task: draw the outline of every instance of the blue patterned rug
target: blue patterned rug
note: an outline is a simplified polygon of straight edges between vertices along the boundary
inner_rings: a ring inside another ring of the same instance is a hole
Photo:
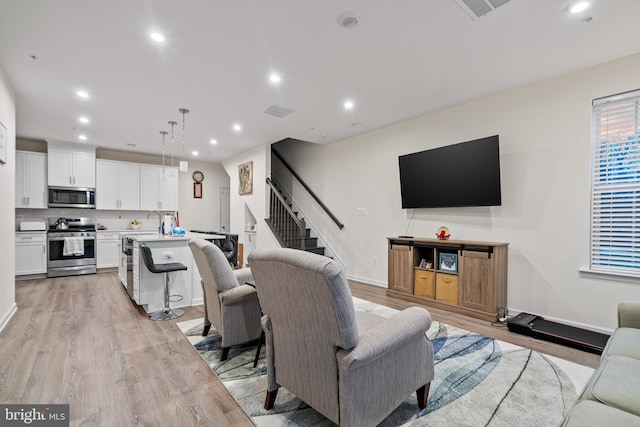
[[[415,395],[410,396],[379,426],[558,426],[592,373],[593,369],[433,321],[428,333],[434,347],[435,377],[431,384],[427,408],[419,412]],[[257,347],[252,343],[244,347],[232,347],[228,361],[219,362],[220,336],[212,327],[208,337],[201,337],[203,319],[177,323],[180,329],[257,426],[332,426],[331,422],[283,388],[279,390],[274,409],[267,411],[262,407],[266,390],[266,371],[263,347],[257,367],[252,367]],[[368,311],[384,317],[392,316],[396,310],[354,298],[355,310]]]

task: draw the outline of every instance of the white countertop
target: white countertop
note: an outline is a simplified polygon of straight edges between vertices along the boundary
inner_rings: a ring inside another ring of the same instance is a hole
[[[210,239],[224,239],[227,237],[223,235],[188,232],[183,235],[172,235],[152,234],[154,235],[146,234],[135,234],[135,232],[130,234],[130,237],[134,240],[141,242],[168,241],[183,241],[188,240],[193,238]],[[128,235],[125,231],[123,234]]]

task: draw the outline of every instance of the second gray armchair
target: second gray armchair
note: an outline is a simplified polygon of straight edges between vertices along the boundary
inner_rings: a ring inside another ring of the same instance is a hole
[[[261,337],[260,319],[261,315],[260,307],[255,288],[244,283],[253,280],[250,268],[233,270],[222,250],[212,243],[202,239],[190,239],[189,244],[201,277],[204,297],[205,321],[203,336],[207,335],[212,324],[222,337],[222,347],[221,360],[226,360],[231,346],[241,344]]]

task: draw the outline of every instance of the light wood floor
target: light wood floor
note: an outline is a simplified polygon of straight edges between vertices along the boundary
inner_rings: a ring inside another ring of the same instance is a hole
[[[148,320],[143,310],[131,303],[115,272],[94,275],[21,281],[16,284],[17,312],[0,335],[0,403],[70,403],[71,424],[81,426],[249,426],[253,424],[189,343],[182,336],[174,323],[203,316],[202,307],[187,307],[185,316],[173,321],[157,322]],[[469,330],[593,367],[597,365],[599,356],[509,333],[505,328],[492,327],[489,323],[430,308],[434,319]],[[400,309],[414,304],[387,297],[383,288],[352,282],[353,296]]]

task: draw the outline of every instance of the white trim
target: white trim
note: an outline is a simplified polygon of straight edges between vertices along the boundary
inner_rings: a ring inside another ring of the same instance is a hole
[[[204,298],[202,297],[200,298],[196,298],[192,299],[191,304],[191,306],[202,305],[204,304]]]
[[[15,301],[8,311],[3,317],[0,322],[0,332],[2,332],[5,327],[17,311],[17,303],[16,305]]]
[[[622,274],[623,273],[608,272],[593,270],[585,267],[579,269],[579,274],[584,277],[597,279],[602,280],[606,280],[617,281],[634,284],[640,284],[640,277]]]
[[[347,275],[347,279],[350,280],[356,281],[361,283],[368,284],[380,287],[386,288],[388,287],[386,282],[379,281],[373,280],[369,278],[365,278],[351,275]]]

